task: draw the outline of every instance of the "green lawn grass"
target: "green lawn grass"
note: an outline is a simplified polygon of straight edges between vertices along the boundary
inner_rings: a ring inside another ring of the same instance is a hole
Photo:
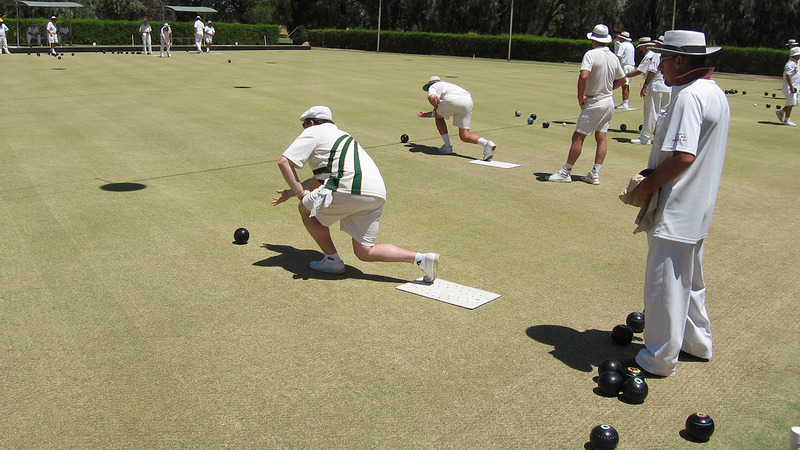
[[[582,448],[595,424],[610,423],[621,433],[621,448],[693,448],[680,434],[686,416],[699,410],[711,414],[718,427],[707,448],[785,448],[790,426],[800,424],[797,266],[798,129],[778,126],[773,104],[781,103],[780,79],[718,74],[717,83],[740,94],[729,96],[733,117],[724,176],[706,252],[706,276],[716,355],[710,363],[681,362],[676,377],[651,381],[646,403],[634,406],[593,392],[597,364],[606,357],[632,358],[642,342],[619,348],[608,338],[611,328],[641,306],[646,237],[632,234],[636,211],[616,198],[630,176],[646,166],[648,148],[627,143],[641,122],[641,110],[615,113],[600,185],[543,183],[536,178],[563,166],[577,114],[577,65],[322,50],[300,51],[224,52],[207,54],[176,52],[172,59],[93,53],[57,58],[21,54],[1,57],[0,194],[0,439],[1,447],[522,448]],[[364,263],[353,257],[348,236],[334,229],[334,239],[349,269],[343,277],[314,274],[306,265],[320,253],[302,226],[293,201],[273,208],[268,201],[284,184],[275,162],[301,129],[298,115],[315,103],[331,106],[338,127],[353,134],[381,167],[389,195],[378,240],[417,250],[441,252],[440,278],[501,294],[501,298],[471,311],[399,291],[395,287],[422,274],[409,264]],[[505,171],[467,163],[481,155],[480,147],[454,141],[455,157],[434,154],[441,142],[430,119],[417,119],[416,111],[430,109],[421,86],[434,73],[471,91],[475,101],[472,130],[498,143],[495,159],[522,165]],[[574,171],[577,176],[591,169],[594,150],[590,138]],[[233,231],[242,225],[251,231],[250,244],[232,245]],[[124,193],[102,189],[118,183],[139,183],[145,188]],[[539,117],[533,126],[524,121],[532,112]]]

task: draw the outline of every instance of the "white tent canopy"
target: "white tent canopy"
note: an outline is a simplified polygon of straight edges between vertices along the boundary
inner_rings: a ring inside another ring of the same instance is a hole
[[[20,31],[19,33],[19,3],[29,7],[46,8],[75,8],[84,7],[81,4],[70,1],[41,1],[21,0],[16,1],[16,16],[17,40],[16,44],[19,48]],[[71,16],[70,18],[70,29],[71,27]]]
[[[165,20],[164,8],[169,8],[176,12],[190,12],[199,14],[204,13],[217,13],[218,11],[213,8],[208,7],[196,6],[177,6],[163,5],[162,8],[162,21]]]

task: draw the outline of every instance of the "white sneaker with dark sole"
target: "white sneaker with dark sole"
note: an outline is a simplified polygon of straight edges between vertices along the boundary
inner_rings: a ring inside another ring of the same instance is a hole
[[[595,185],[599,185],[600,183],[598,174],[592,171],[586,175],[581,178],[581,180],[589,184]]]
[[[451,154],[453,153],[453,149],[452,146],[446,145],[444,145],[438,149],[438,153],[446,155]]]

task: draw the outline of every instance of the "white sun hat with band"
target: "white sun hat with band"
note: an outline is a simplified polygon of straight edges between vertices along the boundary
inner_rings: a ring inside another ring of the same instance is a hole
[[[671,30],[665,32],[661,48],[653,48],[652,51],[659,53],[675,54],[692,56],[693,55],[707,55],[719,51],[722,47],[706,47],[706,41],[705,34],[697,31],[681,30]]]
[[[603,24],[598,24],[594,27],[593,31],[587,34],[587,38],[601,43],[609,43],[614,39],[609,35],[609,30],[607,26]]]

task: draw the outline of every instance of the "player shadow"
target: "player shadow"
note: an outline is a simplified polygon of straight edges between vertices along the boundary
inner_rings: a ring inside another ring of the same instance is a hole
[[[427,155],[442,156],[450,156],[459,157],[472,160],[476,158],[456,153],[446,154],[440,154],[437,147],[433,147],[426,145],[412,143],[408,143],[404,145],[409,148],[409,152],[414,153],[423,153]]]
[[[779,126],[784,126],[784,124],[780,122],[774,121],[759,121],[758,124],[768,125]]]
[[[294,274],[292,278],[305,280],[312,279],[334,280],[347,279],[360,279],[372,281],[400,284],[405,284],[408,280],[374,274],[366,274],[354,267],[346,265],[344,275],[328,274],[312,270],[309,266],[309,262],[322,259],[323,254],[315,250],[300,250],[291,246],[265,243],[262,247],[279,254],[256,262],[253,266],[264,267],[281,267]]]
[[[582,331],[578,331],[568,327],[556,325],[537,325],[528,328],[526,332],[527,336],[536,341],[554,347],[549,353],[572,369],[588,373],[595,371],[597,366],[604,360],[611,358],[622,360],[633,359],[638,352],[643,346],[641,336],[634,336],[634,342],[626,346],[619,346],[611,340],[611,331],[593,329]]]

